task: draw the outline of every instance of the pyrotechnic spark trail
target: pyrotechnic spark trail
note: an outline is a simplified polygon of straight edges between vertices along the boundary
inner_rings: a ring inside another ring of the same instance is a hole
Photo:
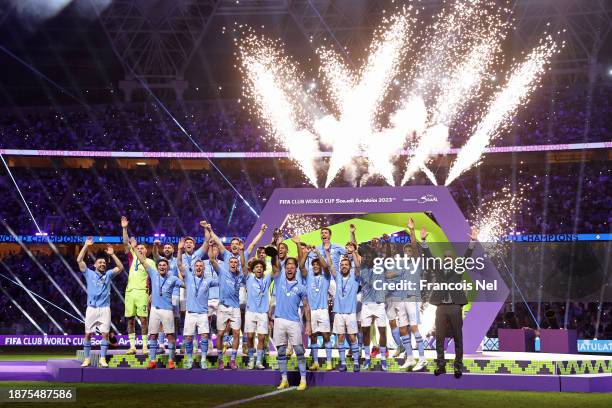
[[[323,63],[322,72],[330,86],[334,101],[338,104],[340,112],[338,120],[324,117],[315,127],[323,140],[331,140],[332,152],[325,187],[329,186],[340,170],[351,162],[376,131],[375,121],[383,100],[393,80],[400,71],[400,65],[410,47],[410,31],[414,18],[409,15],[409,8],[391,18],[389,29],[373,41],[367,61],[358,75],[348,72],[345,65],[329,51],[325,50],[319,53]],[[394,185],[393,179],[384,174],[387,181]],[[372,154],[372,158],[376,162],[376,156]],[[370,149],[367,153],[375,153]]]
[[[304,99],[302,86],[304,82],[296,67],[287,57],[283,56],[271,42],[249,35],[240,47],[242,63],[248,81],[247,86],[258,106],[260,115],[269,126],[270,133],[280,145],[289,151],[290,155],[313,185],[318,186],[317,177],[314,162],[314,158],[319,149],[315,136],[309,131],[305,129],[299,129],[301,119],[307,116],[302,107],[300,98]]]
[[[479,162],[483,151],[495,137],[499,136],[500,132],[511,124],[509,119],[537,85],[537,81],[543,74],[548,63],[553,55],[557,52],[558,48],[550,35],[542,40],[540,45],[533,50],[524,62],[514,69],[504,88],[498,92],[484,118],[477,124],[476,129],[458,154],[456,160],[452,165],[445,183],[447,186],[464,172]]]
[[[381,28],[376,32],[363,66],[357,71],[352,70],[334,50],[323,46],[316,51],[321,61],[319,77],[327,85],[329,100],[318,100],[305,89],[305,81],[295,64],[282,53],[280,44],[255,36],[251,32],[239,42],[242,70],[246,80],[246,90],[274,141],[287,150],[311,183],[316,186],[318,177],[315,159],[323,146],[332,150],[324,186],[329,186],[344,168],[346,177],[381,175],[389,185],[395,185],[396,162],[399,150],[407,147],[411,153],[401,180],[403,185],[420,170],[436,185],[436,178],[427,166],[436,152],[449,146],[449,130],[460,124],[466,127],[467,117],[480,121],[472,126],[472,134],[458,155],[446,179],[446,185],[478,162],[484,149],[510,125],[513,114],[527,99],[558,47],[549,35],[511,75],[505,86],[499,88],[485,115],[480,114],[483,105],[481,94],[491,87],[494,76],[491,71],[502,59],[501,44],[511,27],[508,8],[500,8],[491,0],[455,1],[452,6],[443,9],[420,38],[416,16],[419,12],[413,7],[404,8],[383,21]],[[402,96],[396,101],[386,101],[392,84],[399,86]],[[368,159],[362,163],[354,160],[360,153]],[[397,111],[389,111],[388,106],[398,106]],[[469,105],[473,114],[464,114]],[[423,45],[416,51],[417,39]],[[387,118],[389,125],[382,124]]]

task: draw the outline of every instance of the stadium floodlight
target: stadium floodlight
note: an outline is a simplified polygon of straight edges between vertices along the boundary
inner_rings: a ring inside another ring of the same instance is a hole
[[[48,233],[41,231],[42,232],[37,232],[36,231],[35,236],[48,236]]]

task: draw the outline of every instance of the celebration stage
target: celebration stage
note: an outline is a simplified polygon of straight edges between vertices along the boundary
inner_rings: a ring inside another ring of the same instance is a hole
[[[487,352],[464,356],[464,376],[456,380],[452,373],[452,354],[447,363],[447,374],[436,377],[433,373],[433,352],[428,352],[427,356],[430,363],[424,372],[403,372],[400,368],[405,359],[388,358],[389,372],[383,372],[380,367],[380,358],[373,359],[371,371],[355,373],[350,371],[352,360],[347,358],[349,372],[327,371],[308,372],[307,380],[310,386],[417,388],[567,392],[612,392],[612,356],[524,353]],[[194,357],[194,367],[190,370],[182,368],[184,356],[176,355],[177,368],[173,370],[166,369],[168,354],[157,356],[158,368],[150,371],[144,368],[149,357],[141,354],[127,356],[123,350],[111,352],[108,358],[109,368],[97,368],[98,352],[92,350],[92,367],[80,368],[83,357],[82,351],[77,352],[76,358],[50,360],[46,363],[18,362],[2,363],[0,380],[42,380],[58,382],[121,383],[182,383],[205,384],[277,385],[280,380],[275,355],[270,355],[265,362],[266,370],[246,370],[247,358],[237,356],[238,370],[217,370],[218,357],[213,354],[208,356],[209,370],[200,370],[199,355]],[[297,384],[299,380],[296,357],[289,360],[290,382]],[[334,356],[334,366],[339,362]],[[308,365],[313,361],[308,357]]]

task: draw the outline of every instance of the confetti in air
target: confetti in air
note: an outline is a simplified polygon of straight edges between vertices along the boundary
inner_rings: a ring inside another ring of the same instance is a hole
[[[399,8],[382,21],[361,64],[345,59],[341,53],[328,46],[322,46],[315,50],[320,62],[316,81],[308,80],[298,67],[283,51],[282,44],[256,35],[250,29],[236,40],[248,98],[274,144],[286,150],[312,185],[319,186],[319,171],[327,169],[323,186],[329,187],[342,171],[357,185],[357,175],[361,174],[366,179],[378,175],[391,185],[405,184],[421,171],[436,185],[436,174],[427,167],[434,158],[448,150],[451,137],[466,140],[446,176],[445,186],[480,162],[483,151],[508,129],[517,110],[523,106],[545,72],[551,59],[561,48],[549,34],[518,64],[512,69],[504,85],[495,83],[503,63],[502,42],[513,29],[510,10],[499,6],[492,0],[458,0],[438,13],[429,27],[419,27],[417,5]],[[407,150],[407,160],[399,160],[402,150]],[[325,92],[316,89],[319,83],[325,85]]]
[[[281,231],[284,237],[300,236],[319,229],[324,225],[326,225],[324,217],[314,215],[294,214],[290,214],[286,219],[281,228]]]

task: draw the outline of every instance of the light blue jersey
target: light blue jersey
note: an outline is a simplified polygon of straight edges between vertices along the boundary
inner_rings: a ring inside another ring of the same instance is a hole
[[[177,258],[175,257],[169,258],[171,259],[163,258],[168,260],[168,274],[174,276],[178,277],[178,269]],[[176,285],[173,291],[173,297],[178,297],[180,292],[180,287]]]
[[[240,266],[242,266],[241,258],[240,257],[240,253],[236,254],[234,254],[229,250],[226,249],[223,253],[222,257],[224,262],[229,263],[229,260],[233,257],[237,258]],[[246,259],[248,263],[249,257],[249,252],[245,249],[244,253],[245,261]]]
[[[274,279],[276,295],[275,317],[296,322],[300,322],[301,318],[299,314],[299,307],[300,303],[303,299],[307,299],[306,289],[297,277],[292,281],[287,281],[285,274],[279,274],[279,276]]]
[[[420,267],[415,269],[412,266],[411,262],[408,262],[408,268],[397,269],[387,271],[398,276],[391,278],[385,278],[386,282],[398,284],[408,282],[412,282],[413,290],[409,290],[408,285],[402,285],[403,289],[387,290],[386,297],[387,300],[398,301],[403,301],[414,296],[418,302],[420,299],[419,283],[421,275],[421,271]]]
[[[186,272],[193,273],[195,269],[195,264],[198,260],[202,260],[205,254],[203,249],[201,246],[190,255],[186,254],[188,253],[183,252],[182,257],[182,261]]]
[[[331,280],[331,276],[322,272],[315,276],[311,265],[308,265],[308,272],[304,283],[307,289],[307,294],[309,303],[311,310],[322,309],[328,309],[328,292]]]
[[[195,273],[185,275],[186,297],[186,308],[189,313],[208,313],[208,302],[210,289],[214,287],[218,287],[218,279],[215,277],[211,279],[207,279],[203,273],[201,277],[197,277]]]
[[[214,270],[209,260],[204,260],[204,275],[207,280],[219,279],[218,278],[217,274]],[[210,299],[219,299],[219,285],[209,288],[208,297]],[[218,262],[221,267],[222,261],[218,261]]]
[[[384,275],[374,274],[372,268],[362,268],[360,274],[361,291],[362,301],[363,304],[374,303],[384,303],[385,299],[385,292],[382,288],[382,284],[384,281]],[[377,286],[382,290],[376,290],[374,287],[374,281],[378,280],[381,281]]]
[[[167,273],[162,277],[156,269],[148,266],[147,269],[151,282],[151,306],[157,308],[167,310],[173,310],[172,301],[172,295],[175,285],[180,287],[181,281],[176,276],[172,276]]]
[[[262,313],[267,313],[269,310],[269,290],[272,280],[271,275],[265,275],[260,279],[256,277],[254,273],[250,273],[246,279],[247,297],[247,301],[246,310],[251,312]]]
[[[88,268],[82,273],[85,277],[87,290],[87,306],[96,307],[106,307],[110,306],[110,295],[111,281],[113,277],[113,273],[111,269],[102,274]]]
[[[218,271],[219,277],[219,303],[227,307],[239,307],[240,305],[239,297],[240,287],[244,281],[244,276],[239,266],[236,273],[230,272],[228,264],[222,263],[224,264],[219,263]]]
[[[345,247],[341,245],[334,243],[330,243],[330,254],[333,265],[339,272],[339,265],[342,258],[347,252]],[[322,255],[327,259],[327,255],[323,244],[316,247]]]
[[[335,277],[336,287],[333,310],[336,313],[348,314],[349,313],[356,313],[357,301],[357,294],[359,287],[359,280],[355,275],[355,273],[351,270],[347,276],[348,277],[343,277],[341,273],[337,272]]]

